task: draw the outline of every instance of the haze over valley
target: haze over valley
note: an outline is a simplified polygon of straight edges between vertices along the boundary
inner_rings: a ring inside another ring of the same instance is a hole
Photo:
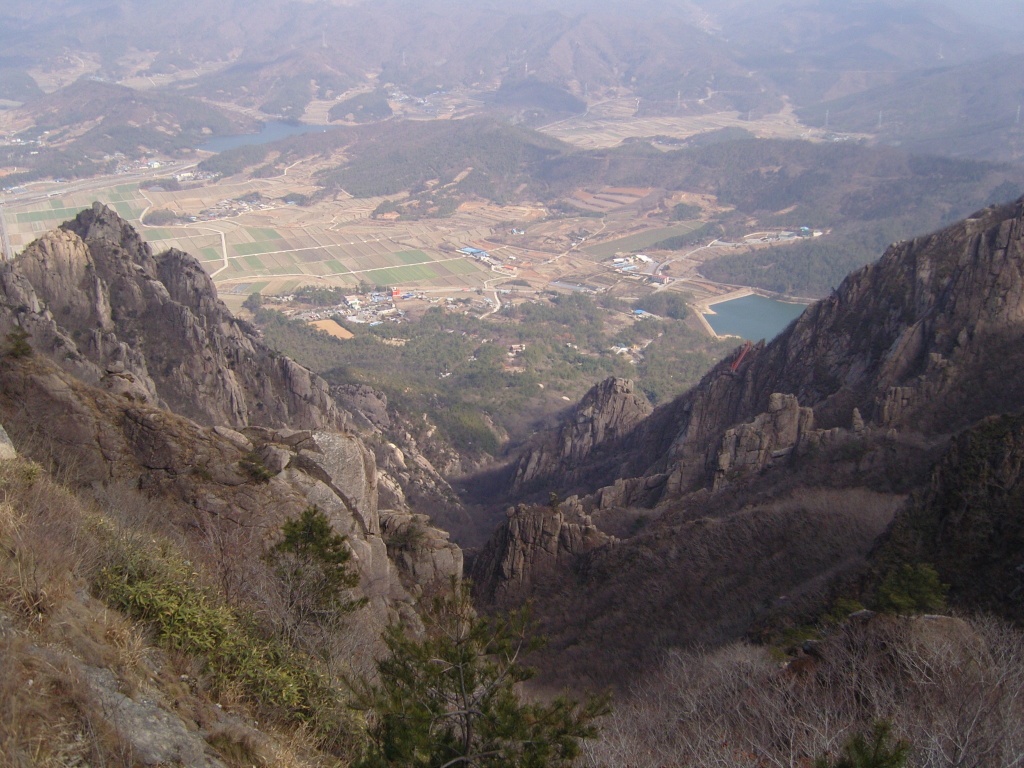
[[[1024,752],[1024,505],[1024,324],[1024,5],[1008,0],[523,0],[278,0],[183,2],[120,0],[0,1],[0,761],[2,766],[559,766],[1017,767]]]

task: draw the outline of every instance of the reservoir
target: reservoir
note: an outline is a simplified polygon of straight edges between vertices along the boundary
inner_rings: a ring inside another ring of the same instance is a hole
[[[257,133],[215,137],[205,144],[196,148],[203,151],[217,153],[242,146],[264,144],[293,136],[316,131],[325,131],[327,127],[294,123],[288,123],[280,121],[267,121]]]
[[[705,314],[704,317],[718,335],[735,335],[755,342],[764,339],[768,342],[786,328],[790,322],[802,313],[807,305],[777,301],[754,294],[724,302],[714,304],[712,308],[715,314]]]

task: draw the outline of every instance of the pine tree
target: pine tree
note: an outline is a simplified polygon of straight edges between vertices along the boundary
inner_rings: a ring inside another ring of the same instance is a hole
[[[607,697],[591,698],[581,706],[564,695],[547,704],[522,702],[515,686],[533,676],[533,671],[519,663],[522,655],[539,646],[539,641],[528,639],[533,625],[523,610],[501,619],[480,618],[474,613],[468,586],[452,584],[451,592],[435,600],[425,619],[425,632],[422,638],[409,638],[399,626],[391,626],[384,637],[391,655],[378,663],[379,682],[364,689],[365,704],[370,711],[370,745],[358,768],[499,768],[557,768],[570,765],[579,753],[579,740],[597,736],[593,720],[609,711]]]
[[[342,614],[353,611],[364,604],[366,600],[352,600],[347,595],[347,591],[358,585],[358,573],[350,566],[351,552],[344,537],[333,530],[327,516],[315,506],[309,506],[297,517],[287,521],[282,526],[282,539],[269,550],[267,557],[278,577],[285,614],[282,618],[284,634],[293,640],[303,626],[310,624],[325,625]]]
[[[891,742],[891,725],[886,720],[875,721],[869,736],[862,733],[855,734],[844,746],[842,756],[833,763],[826,758],[821,758],[815,762],[815,768],[905,768],[909,754],[909,744],[904,741]]]
[[[879,587],[878,596],[878,607],[885,612],[905,615],[919,613],[930,613],[944,610],[946,606],[946,593],[949,585],[942,584],[936,570],[931,566],[924,563],[912,565],[904,563],[899,569],[894,569],[888,573]]]

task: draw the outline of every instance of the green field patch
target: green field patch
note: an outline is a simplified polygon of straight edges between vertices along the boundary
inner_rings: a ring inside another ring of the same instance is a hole
[[[49,201],[49,207],[52,209],[62,209],[65,205],[64,201],[57,199],[53,199]]]
[[[281,284],[278,290],[280,294],[285,295],[293,293],[303,282],[299,280],[290,280]]]
[[[325,266],[332,272],[337,273],[344,273],[349,271],[341,262],[336,259],[332,259],[324,262]]]
[[[264,270],[265,268],[263,261],[259,256],[253,255],[249,255],[241,259],[250,269]],[[236,259],[236,263],[238,263]]]
[[[198,252],[202,255],[202,261],[215,261],[223,259],[219,249],[213,247],[200,248]]]
[[[270,281],[259,281],[247,285],[247,293],[254,293],[259,292],[263,289],[270,284]]]
[[[403,265],[408,265],[424,263],[432,261],[431,257],[421,250],[409,250],[390,254],[395,258]]]
[[[687,234],[700,226],[700,222],[688,222],[674,226],[646,231],[600,244],[584,248],[584,252],[600,258],[609,258],[618,253],[632,253],[642,250],[668,238]]]
[[[128,202],[117,202],[112,204],[114,208],[121,217],[127,220],[137,220],[141,212],[140,210],[133,208]]]
[[[156,228],[154,229],[145,229],[143,232],[145,239],[150,242],[164,240],[173,239],[173,236],[168,229]]]
[[[283,239],[283,236],[274,229],[270,228],[247,228],[244,229],[255,241],[264,240],[274,240]]]
[[[243,256],[264,253],[274,249],[265,241],[250,243],[234,243],[229,246],[237,255]]]
[[[483,270],[474,262],[466,260],[454,260],[452,261],[446,261],[441,265],[451,273],[455,275],[473,275],[478,274]]]
[[[371,270],[360,275],[369,282],[379,285],[393,285],[422,280],[439,278],[438,271],[429,265],[423,264],[400,267]]]
[[[51,210],[34,211],[16,214],[16,221],[19,223],[60,222],[76,216],[78,212],[78,208],[59,208]]]

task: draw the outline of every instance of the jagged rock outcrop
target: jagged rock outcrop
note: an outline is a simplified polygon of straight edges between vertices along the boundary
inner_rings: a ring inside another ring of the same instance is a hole
[[[479,594],[490,600],[502,603],[525,596],[535,584],[556,581],[559,571],[573,569],[581,557],[598,547],[611,544],[614,540],[600,531],[576,503],[565,502],[555,507],[541,507],[521,505],[506,512],[507,519],[474,561],[472,576]]]
[[[941,232],[892,246],[879,261],[849,276],[832,296],[811,306],[774,341],[733,352],[689,392],[657,409],[626,431],[574,455],[544,479],[549,491],[581,494],[570,499],[603,530],[621,536],[614,546],[596,547],[573,559],[551,543],[562,527],[550,511],[502,525],[473,566],[482,597],[532,599],[552,642],[541,665],[549,673],[608,680],[603,666],[675,645],[727,642],[745,633],[814,620],[824,611],[837,584],[863,583],[871,550],[891,525],[886,542],[873,556],[876,572],[903,562],[933,561],[964,605],[985,606],[1019,620],[1024,592],[1024,555],[1020,534],[1022,434],[1019,415],[1024,407],[1024,206],[1024,202],[988,209]],[[955,439],[928,486],[928,470],[956,431],[974,424],[970,432]],[[562,561],[567,566],[536,572],[531,565]]]
[[[89,484],[129,483],[154,495],[167,495],[216,520],[238,520],[273,531],[282,521],[314,503],[329,515],[336,530],[348,536],[361,577],[361,590],[383,610],[412,601],[406,586],[415,587],[417,576],[444,578],[461,570],[461,552],[451,543],[414,555],[416,576],[402,572],[389,560],[378,514],[380,488],[394,489],[387,502],[407,514],[399,482],[378,471],[375,453],[360,436],[344,431],[349,415],[337,406],[325,381],[293,361],[268,349],[249,325],[235,319],[217,298],[214,284],[193,257],[175,250],[154,256],[139,234],[110,210],[97,203],[63,227],[38,239],[13,261],[0,266],[0,333],[26,334],[16,354],[0,361],[0,408],[19,448],[63,468],[75,482]],[[358,393],[363,401],[373,404],[373,391]],[[441,537],[424,523],[428,540]]]
[[[714,485],[715,490],[737,475],[763,469],[774,461],[786,458],[809,437],[813,429],[813,409],[801,408],[795,396],[776,393],[769,398],[768,412],[759,415],[751,422],[729,429],[724,433],[718,453]]]
[[[651,405],[642,394],[636,392],[632,380],[611,377],[592,388],[568,414],[555,434],[548,435],[524,452],[516,464],[512,479],[512,487],[515,492],[536,485],[546,478],[555,477],[564,483],[573,473],[573,469],[590,457],[598,447],[621,438],[652,412]]]
[[[850,275],[831,296],[812,305],[770,344],[755,344],[742,358],[739,350],[716,366],[693,390],[658,408],[624,434],[612,435],[580,452],[560,448],[561,468],[549,475],[552,490],[579,489],[583,479],[592,489],[618,481],[620,503],[647,505],[712,484],[721,472],[719,457],[728,430],[739,429],[728,441],[745,434],[744,452],[761,439],[739,425],[751,423],[771,410],[771,399],[778,395],[793,396],[800,408],[811,408],[817,429],[908,429],[934,435],[961,428],[988,414],[1012,410],[1024,404],[1024,250],[1024,201],[991,208],[937,233],[891,246],[880,260]],[[629,482],[638,477],[663,479],[654,493],[649,482]],[[518,471],[529,465],[532,451],[521,458]]]
[[[129,401],[78,381],[43,358],[36,357],[0,365],[0,414],[27,454],[61,468],[71,480],[81,484],[129,483],[154,495],[169,496],[215,520],[274,530],[283,520],[314,504],[328,515],[335,529],[347,536],[361,579],[359,589],[383,610],[394,603],[412,602],[406,588],[422,577],[444,579],[461,573],[461,551],[423,519],[425,551],[413,551],[414,573],[400,573],[389,558],[378,510],[378,475],[372,452],[355,436],[331,432],[249,427],[242,433],[221,427],[205,428],[190,420],[152,405]],[[434,546],[432,540],[443,538],[446,544]],[[59,431],[47,427],[60,422]]]
[[[463,557],[461,549],[451,542],[446,532],[432,526],[427,515],[402,513],[394,510],[382,510],[380,514],[381,529],[387,545],[388,554],[404,574],[406,586],[419,593],[424,585],[442,586],[453,579],[461,579],[463,574]]]
[[[253,328],[235,319],[217,297],[213,282],[194,258],[174,249],[155,257],[138,233],[112,211],[98,203],[61,228],[32,243],[15,260],[0,267],[0,331],[6,333],[18,326],[29,334],[29,343],[80,379],[133,400],[160,404],[207,425],[259,425],[338,429],[344,427],[346,416],[336,405],[325,382],[290,359],[277,355],[260,342]]]

